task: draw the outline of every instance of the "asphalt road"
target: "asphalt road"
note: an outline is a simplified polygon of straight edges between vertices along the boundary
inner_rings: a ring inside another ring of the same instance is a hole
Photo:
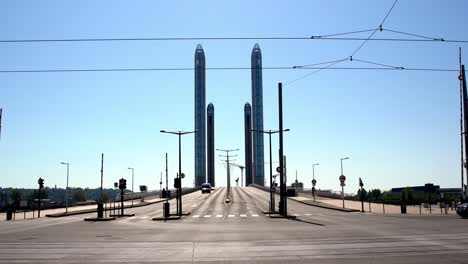
[[[71,216],[57,219],[47,218],[5,222],[0,222],[0,263],[156,263],[160,262],[169,263],[218,262],[235,263],[468,263],[468,221],[453,215],[393,215],[348,213],[319,208],[292,201],[288,202],[289,213],[298,216],[296,220],[270,218],[262,213],[268,209],[269,193],[250,187],[233,187],[231,191],[231,204],[224,204],[227,188],[220,188],[210,194],[193,193],[183,196],[183,209],[192,213],[180,220],[167,221],[152,221],[153,217],[162,216],[162,203],[125,210],[128,213],[135,213],[134,217],[124,218],[109,222],[86,222],[82,219],[96,214]],[[171,210],[175,213],[175,201],[171,201]]]

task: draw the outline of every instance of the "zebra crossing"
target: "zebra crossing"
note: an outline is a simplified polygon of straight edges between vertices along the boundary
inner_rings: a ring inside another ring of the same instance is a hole
[[[254,213],[226,214],[218,213],[213,213],[209,214],[192,214],[183,218],[187,220],[206,219],[253,219],[265,217],[268,217],[268,215]],[[152,214],[153,215],[137,215],[133,217],[118,219],[118,221],[123,222],[132,222],[147,221],[151,221],[153,217],[157,216]],[[300,217],[315,217],[324,216],[323,214],[311,213],[304,213],[302,214],[294,213],[293,216]]]

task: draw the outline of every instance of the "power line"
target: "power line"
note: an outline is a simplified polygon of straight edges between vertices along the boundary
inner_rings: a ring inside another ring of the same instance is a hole
[[[137,38],[92,38],[58,39],[21,39],[13,40],[15,39],[0,40],[0,43],[38,43],[45,42],[43,43],[52,42],[106,42],[145,41],[190,41],[213,40],[217,40],[221,41],[226,40],[319,40],[342,41],[365,41],[363,40],[372,41],[395,42],[435,42],[458,43],[468,43],[468,40],[463,40],[425,37],[420,35],[387,29],[383,29],[381,30],[413,36],[420,37],[427,39],[397,38],[371,38],[371,39],[359,37],[336,37],[334,36],[353,34],[357,33],[374,31],[375,29],[324,35],[303,36],[277,37],[273,36],[269,37],[261,37],[257,36],[251,37],[159,37]]]
[[[389,10],[387,12],[384,18],[380,24],[378,28],[371,30],[366,30],[368,31],[372,31],[372,33],[354,50],[348,58],[352,61],[353,56],[367,43],[378,30],[382,31],[382,26],[390,14],[394,7],[398,1],[399,0],[395,0],[393,4]],[[305,78],[313,74],[317,73],[326,68],[329,68],[345,60],[338,60],[340,61],[336,61],[329,65],[315,71],[293,80],[284,84],[285,85],[287,85],[295,82]],[[343,33],[340,34],[343,35]],[[361,61],[364,62],[366,61]]]
[[[401,34],[411,36],[417,37],[429,40],[438,41],[445,41],[444,38],[436,38],[424,36],[416,34],[410,33],[399,31],[388,29],[382,29],[385,31]]]
[[[265,70],[315,70],[310,74],[324,70],[358,70],[381,71],[420,71],[443,72],[459,72],[459,69],[437,68],[397,67],[393,66],[377,67],[332,67],[340,62],[344,61],[343,59],[325,67],[310,67],[294,68],[290,66],[262,67]],[[31,73],[63,73],[86,72],[128,72],[151,71],[193,71],[195,68],[186,67],[188,68],[108,68],[72,69],[37,69],[15,70],[0,70],[0,74]],[[251,70],[251,67],[210,67],[205,70],[221,71],[240,70]]]

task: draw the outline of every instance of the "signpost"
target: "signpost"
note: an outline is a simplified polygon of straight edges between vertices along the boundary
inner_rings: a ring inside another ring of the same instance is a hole
[[[343,175],[339,176],[339,178],[340,184],[342,188],[342,200],[343,208],[345,208],[344,195],[344,189],[346,178],[344,175]]]
[[[312,181],[312,193],[314,203],[316,199],[315,196],[315,190],[316,182],[317,182],[314,178]]]

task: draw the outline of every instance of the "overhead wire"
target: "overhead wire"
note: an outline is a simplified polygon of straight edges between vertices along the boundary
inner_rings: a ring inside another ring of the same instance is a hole
[[[378,71],[382,70],[385,71],[389,70],[400,71],[420,71],[443,72],[459,72],[459,69],[435,68],[388,67],[390,66],[382,67],[332,67],[342,61],[337,61],[324,67],[312,67],[294,68],[290,66],[280,66],[264,67],[261,69],[268,70],[315,70],[310,74],[324,70],[374,70]],[[62,73],[85,72],[127,72],[150,71],[192,71],[196,68],[188,67],[182,67],[180,68],[104,68],[74,69],[45,69],[39,70],[35,69],[17,70],[0,70],[0,74],[17,73]],[[251,70],[251,67],[210,67],[205,70],[223,71],[234,70]]]
[[[378,30],[382,31],[382,27],[388,17],[398,1],[399,0],[395,0],[393,4],[389,10],[387,12],[385,16],[378,27],[372,30],[367,30],[373,32],[354,50],[349,57],[350,61],[352,61],[354,55],[371,39]],[[284,86],[295,82],[305,78],[313,74],[320,72],[323,69],[319,69],[319,70],[313,72],[285,83]],[[341,61],[337,61],[330,65],[324,67],[324,68],[328,68],[344,61],[345,60],[339,60]]]

